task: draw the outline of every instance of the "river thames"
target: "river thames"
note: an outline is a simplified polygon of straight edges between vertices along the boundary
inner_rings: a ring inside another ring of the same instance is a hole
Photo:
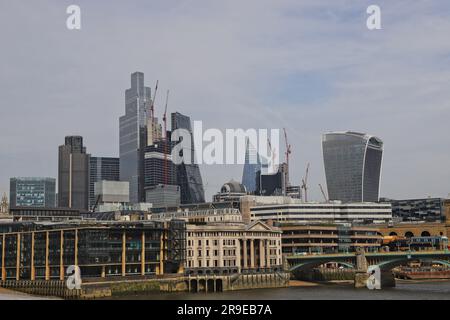
[[[450,281],[397,281],[397,287],[371,291],[366,289],[357,289],[353,288],[352,284],[345,283],[339,284],[334,283],[330,284],[322,284],[306,286],[298,286],[285,288],[271,289],[246,290],[230,292],[216,293],[163,293],[118,297],[112,299],[160,300],[207,300],[211,299],[218,300],[317,300],[390,300],[394,299],[405,300],[450,300]]]

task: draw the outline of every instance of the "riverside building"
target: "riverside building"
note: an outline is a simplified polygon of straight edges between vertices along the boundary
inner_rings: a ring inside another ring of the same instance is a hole
[[[1,280],[64,280],[66,268],[71,265],[80,266],[82,278],[112,278],[134,276],[157,275],[182,272],[185,259],[185,225],[183,221],[172,220],[165,222],[148,221],[132,222],[88,222],[78,221],[71,223],[20,222],[0,224],[0,248],[3,253],[1,263]]]
[[[186,221],[186,244],[186,255],[185,272],[190,275],[221,275],[251,273],[271,273],[282,272],[281,237],[281,229],[268,225],[261,221],[255,221],[248,224],[244,223],[239,209],[233,207],[228,203],[205,203],[194,206],[169,209],[149,215],[151,220],[164,220],[177,219]]]

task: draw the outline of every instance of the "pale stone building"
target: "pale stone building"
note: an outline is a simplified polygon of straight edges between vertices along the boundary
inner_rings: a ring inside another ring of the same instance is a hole
[[[187,225],[187,240],[185,269],[188,274],[220,274],[272,272],[282,271],[281,232],[278,228],[269,226],[259,220],[247,225],[241,222],[227,223],[191,224]]]

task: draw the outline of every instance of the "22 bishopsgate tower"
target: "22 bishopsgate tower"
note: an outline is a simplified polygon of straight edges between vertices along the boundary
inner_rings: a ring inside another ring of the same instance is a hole
[[[144,73],[136,72],[131,75],[131,88],[125,91],[125,115],[120,118],[120,181],[129,181],[130,203],[147,202],[147,194],[153,199],[152,192],[159,190],[156,186],[167,185],[165,189],[181,193],[181,203],[195,203],[204,202],[204,190],[199,168],[197,164],[180,164],[175,167],[170,155],[173,144],[179,141],[171,141],[171,132],[164,126],[168,132],[164,132],[155,115],[150,88],[144,86]],[[190,118],[180,113],[176,112],[171,114],[172,130],[185,129],[192,133]],[[173,188],[175,184],[179,186],[179,191]],[[162,121],[167,121],[165,115]],[[188,150],[194,154],[194,149]]]
[[[349,132],[333,132],[324,134],[322,140],[323,157],[329,197],[330,200],[340,200],[344,202],[377,202],[379,198],[380,180],[383,150],[383,142],[378,138],[367,134],[347,131]]]
[[[143,166],[140,154],[143,149],[147,144],[146,131],[148,116],[151,104],[151,89],[144,86],[144,74],[140,72],[136,72],[131,75],[131,88],[125,91],[125,115],[120,118],[120,132],[119,136],[120,142],[120,146],[119,150],[120,156],[120,181],[129,181],[130,195],[130,202],[135,203],[142,202],[144,197],[142,176]]]

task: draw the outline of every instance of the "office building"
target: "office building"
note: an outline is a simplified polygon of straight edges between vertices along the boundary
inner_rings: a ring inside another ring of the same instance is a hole
[[[275,173],[267,173],[265,174],[260,171],[257,172],[256,177],[256,182],[257,186],[256,189],[255,194],[263,196],[278,196],[285,195],[286,191],[285,186],[285,179],[286,175],[285,172],[286,166],[280,165]]]
[[[324,203],[309,202],[305,203],[300,200],[287,197],[255,197],[247,196],[242,199],[249,204],[243,207],[243,215],[247,214],[245,210],[249,211],[252,220],[257,220],[296,223],[348,223],[361,224],[384,223],[392,222],[392,211],[390,203],[344,203],[339,201],[335,201]]]
[[[176,166],[172,163],[171,146],[168,142],[166,146],[166,141],[162,140],[157,140],[155,143],[144,148],[144,190],[146,190],[160,184],[175,185],[177,184],[176,175]]]
[[[172,207],[180,205],[181,197],[180,187],[176,185],[168,185],[160,184],[146,188],[146,202],[151,203],[154,208],[167,207]]]
[[[328,191],[329,200],[337,200],[345,202],[375,202],[379,201],[380,184],[383,149],[383,142],[378,138],[367,134],[348,131],[349,132],[333,132],[324,134],[322,138],[323,157]]]
[[[278,272],[282,272],[281,237],[281,232],[278,228],[269,226],[259,221],[255,221],[249,225],[233,222],[221,222],[205,224],[187,224],[186,228],[187,238],[185,272],[188,274],[212,274],[210,275],[249,273],[255,274],[259,273]]]
[[[383,237],[378,233],[376,229],[369,227],[345,225],[328,225],[314,224],[310,225],[296,224],[276,224],[282,229],[282,250],[283,254],[292,255],[305,253],[310,254],[314,253],[327,254],[331,254],[355,252],[358,248],[362,248],[367,252],[375,252],[379,250],[382,244]]]
[[[95,197],[98,201],[99,204],[110,203],[129,203],[129,183],[126,181],[107,181],[103,180],[95,183],[94,191]]]
[[[51,207],[13,207],[10,211],[14,221],[56,221],[77,220],[81,219],[83,212],[78,209],[65,208]]]
[[[173,219],[184,220],[189,223],[198,223],[205,224],[223,222],[243,223],[242,216],[240,213],[239,209],[233,207],[225,203],[203,203],[196,205],[183,205],[171,208],[153,208],[149,218],[151,220],[167,220]]]
[[[67,136],[65,139],[65,144],[59,147],[58,172],[58,206],[83,210],[88,210],[89,206],[89,161],[90,155],[86,153],[86,149],[83,144],[83,138],[80,136]]]
[[[95,183],[101,181],[119,181],[120,179],[119,169],[120,165],[120,159],[112,157],[90,157],[89,172],[89,208],[92,209],[96,202],[95,191]]]
[[[256,149],[250,142],[248,138],[246,140],[246,147],[245,162],[243,170],[242,184],[244,185],[248,193],[254,193],[256,190],[256,184],[257,172],[261,170],[261,161],[259,155],[256,150]]]
[[[80,267],[83,278],[108,278],[115,279],[122,277],[150,276],[182,272],[185,260],[186,234],[184,221],[172,221],[164,222],[149,221],[131,222],[102,222],[86,221],[54,223],[32,222],[0,224],[0,233],[5,241],[1,245],[5,254],[2,269],[1,280],[38,280],[42,281],[55,280],[63,281],[67,279],[66,272],[68,266],[73,265]]]
[[[194,142],[190,118],[177,112],[171,114],[171,123],[172,131],[179,129],[184,129],[190,132],[191,136],[191,147],[186,150],[183,150],[183,153],[188,152],[190,153],[192,161],[191,163],[183,163],[176,166],[176,171],[177,183],[181,189],[181,203],[185,204],[194,203],[201,203],[205,201],[204,189],[199,167],[194,161],[195,157]],[[174,143],[178,143],[180,141],[173,141]]]
[[[56,182],[55,178],[26,177],[14,177],[10,179],[10,207],[56,207],[55,197],[56,198],[55,188]]]
[[[140,72],[136,72],[131,75],[131,87],[125,91],[125,115],[119,118],[120,132],[119,136],[120,144],[120,181],[129,181],[130,187],[130,203],[136,203],[143,202],[145,197],[143,179],[143,148],[148,145],[148,126],[150,114],[151,100],[151,89],[144,86],[144,74]],[[153,123],[150,129],[153,133]]]
[[[380,198],[380,203],[390,203],[392,206],[392,212],[393,218],[405,222],[444,222],[445,220],[444,203],[445,199],[441,198],[408,199],[402,200],[397,200],[384,198]]]

